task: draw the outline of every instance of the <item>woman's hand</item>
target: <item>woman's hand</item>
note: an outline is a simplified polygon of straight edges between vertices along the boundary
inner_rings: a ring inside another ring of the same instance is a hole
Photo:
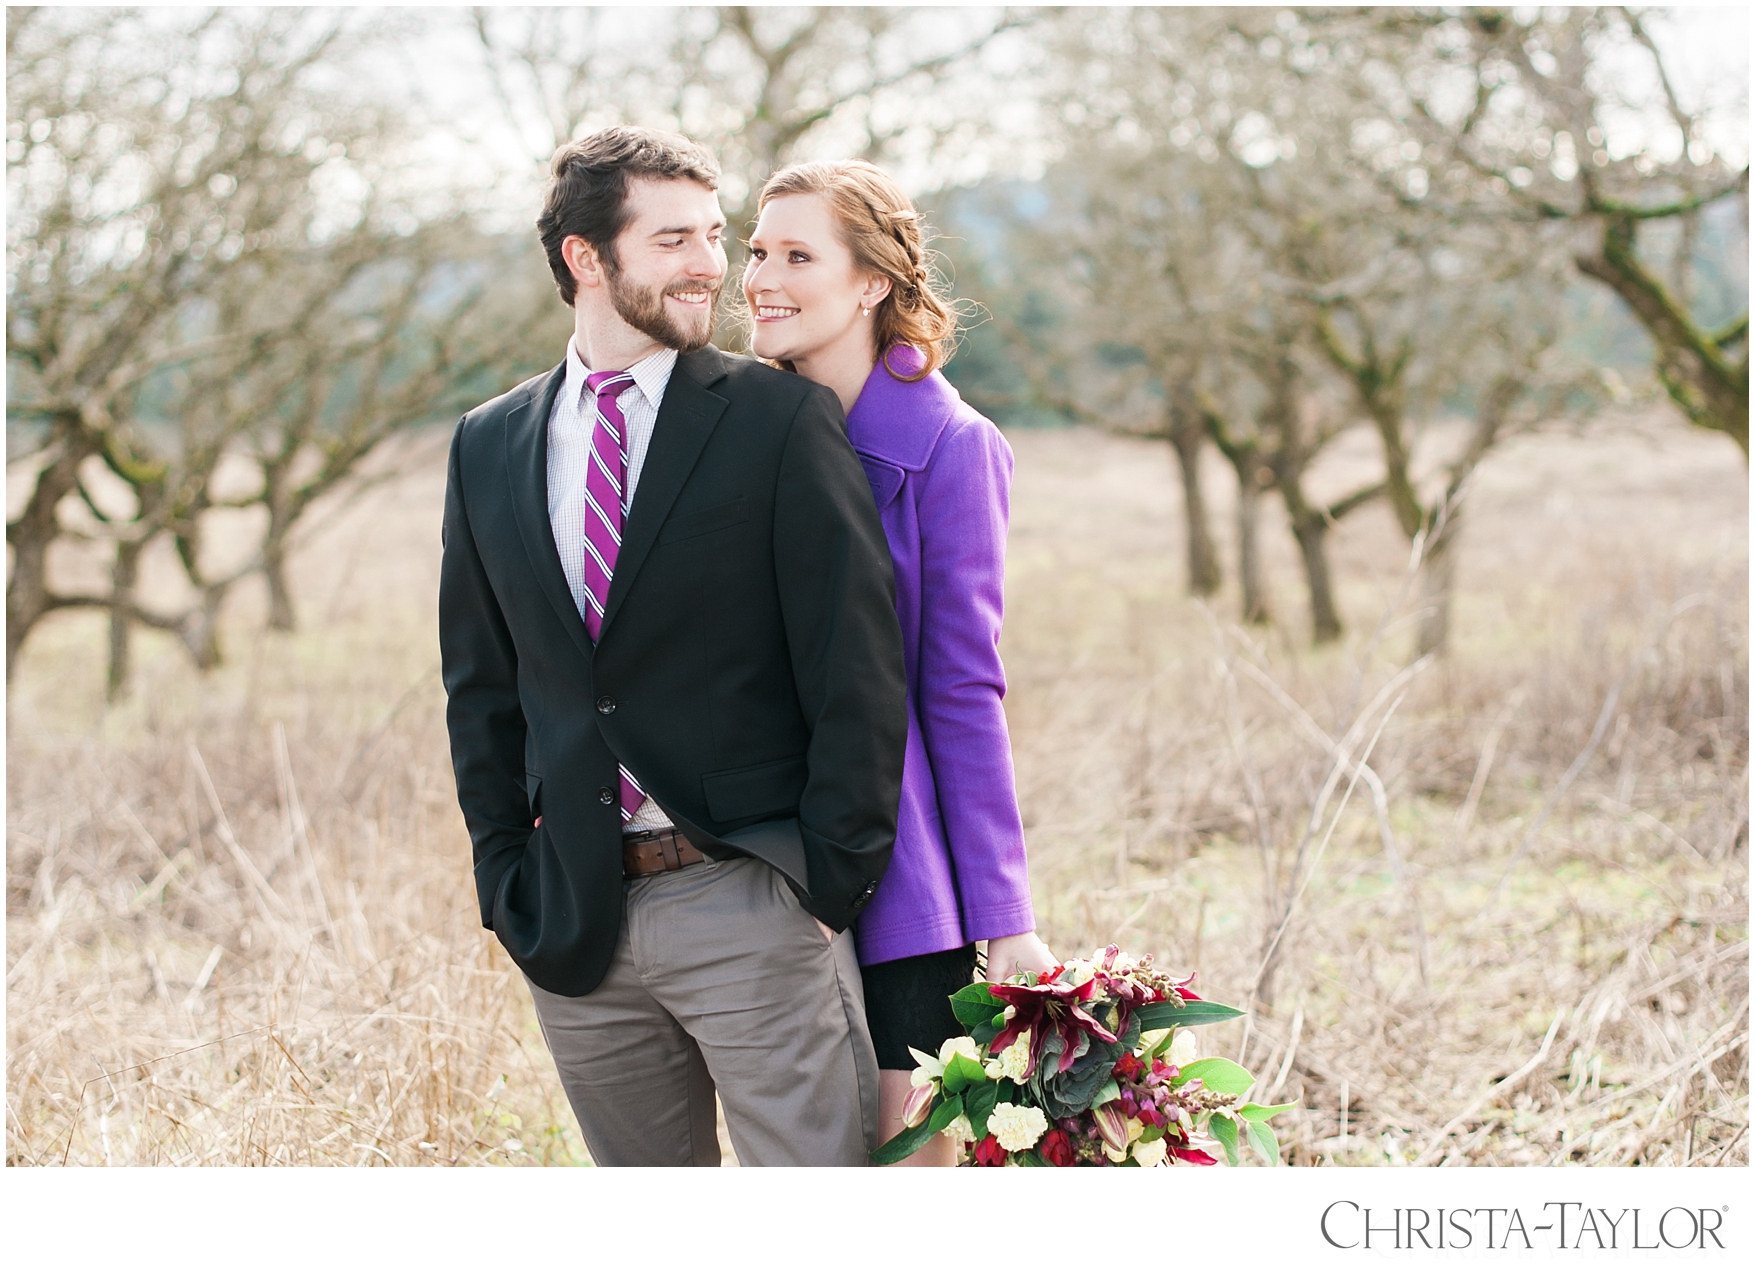
[[[986,977],[988,982],[997,982],[1024,972],[1043,973],[1055,967],[1060,962],[1035,932],[1021,934],[988,940]]]

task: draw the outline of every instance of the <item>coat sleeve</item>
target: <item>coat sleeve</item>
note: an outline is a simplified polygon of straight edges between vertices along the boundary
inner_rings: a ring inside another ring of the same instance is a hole
[[[798,700],[810,730],[805,788],[800,800],[799,819],[809,877],[809,894],[799,896],[806,910],[833,929],[845,930],[877,887],[893,852],[907,728],[905,671],[900,629],[895,612],[893,566],[863,470],[847,439],[840,407],[828,389],[813,385],[793,419],[776,483],[773,550],[777,585]]]
[[[517,655],[506,622],[481,560],[467,511],[461,468],[467,421],[459,424],[451,445],[442,535],[443,547],[439,594],[439,624],[443,681],[448,695],[447,720],[458,798],[472,842],[474,870],[483,925],[491,929],[495,897],[505,876],[521,858],[533,831],[533,818],[524,782],[525,719],[519,698]]]
[[[1035,929],[1024,842],[1003,701],[1006,684],[998,647],[1003,619],[1005,554],[1013,457],[1003,435],[983,418],[962,416],[946,428],[922,477],[918,505],[921,546],[921,628],[917,698],[922,732],[958,884],[965,936],[974,941],[1024,933]]]

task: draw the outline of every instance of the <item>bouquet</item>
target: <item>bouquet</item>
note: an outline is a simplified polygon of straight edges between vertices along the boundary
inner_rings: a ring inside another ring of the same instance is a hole
[[[1191,1028],[1242,1016],[1241,1010],[1203,1000],[1189,989],[1194,975],[1178,980],[1154,969],[1149,954],[1134,960],[1111,945],[1087,959],[1071,959],[1041,975],[1026,973],[1000,983],[975,983],[951,996],[952,1007],[968,1034],[947,1040],[936,1057],[910,1049],[918,1064],[903,1114],[904,1130],[872,1153],[882,1165],[908,1157],[938,1131],[962,1140],[964,1164],[979,1166],[1112,1166],[1213,1165],[1220,1152],[1235,1167],[1240,1135],[1271,1165],[1278,1163],[1278,1145],[1267,1121],[1293,1104],[1269,1106],[1238,1102],[1255,1080],[1242,1066],[1221,1057],[1196,1057]]]

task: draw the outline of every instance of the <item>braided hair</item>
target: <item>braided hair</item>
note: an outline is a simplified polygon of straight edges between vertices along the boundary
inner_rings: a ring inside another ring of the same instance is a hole
[[[892,177],[870,162],[851,160],[807,162],[790,166],[771,176],[759,192],[758,212],[774,198],[796,194],[819,194],[825,196],[858,269],[890,278],[891,290],[874,308],[874,331],[881,361],[892,376],[904,382],[918,382],[944,363],[954,350],[958,325],[955,310],[934,272],[922,218]],[[914,348],[920,355],[920,367],[913,373],[902,373],[889,361],[888,352],[898,346]]]

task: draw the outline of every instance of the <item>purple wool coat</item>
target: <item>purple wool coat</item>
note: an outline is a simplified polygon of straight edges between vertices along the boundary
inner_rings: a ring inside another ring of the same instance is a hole
[[[899,382],[880,363],[872,372],[848,417],[848,436],[865,469],[893,559],[908,688],[908,728],[895,851],[887,872],[855,925],[860,962],[870,964],[960,947],[972,941],[1025,933],[1035,928],[1007,728],[1001,702],[1006,686],[998,646],[1002,626],[1004,565],[1013,455],[996,426],[964,402],[938,371],[916,383]],[[922,364],[918,351],[898,346],[887,355],[898,371],[909,374]]]

